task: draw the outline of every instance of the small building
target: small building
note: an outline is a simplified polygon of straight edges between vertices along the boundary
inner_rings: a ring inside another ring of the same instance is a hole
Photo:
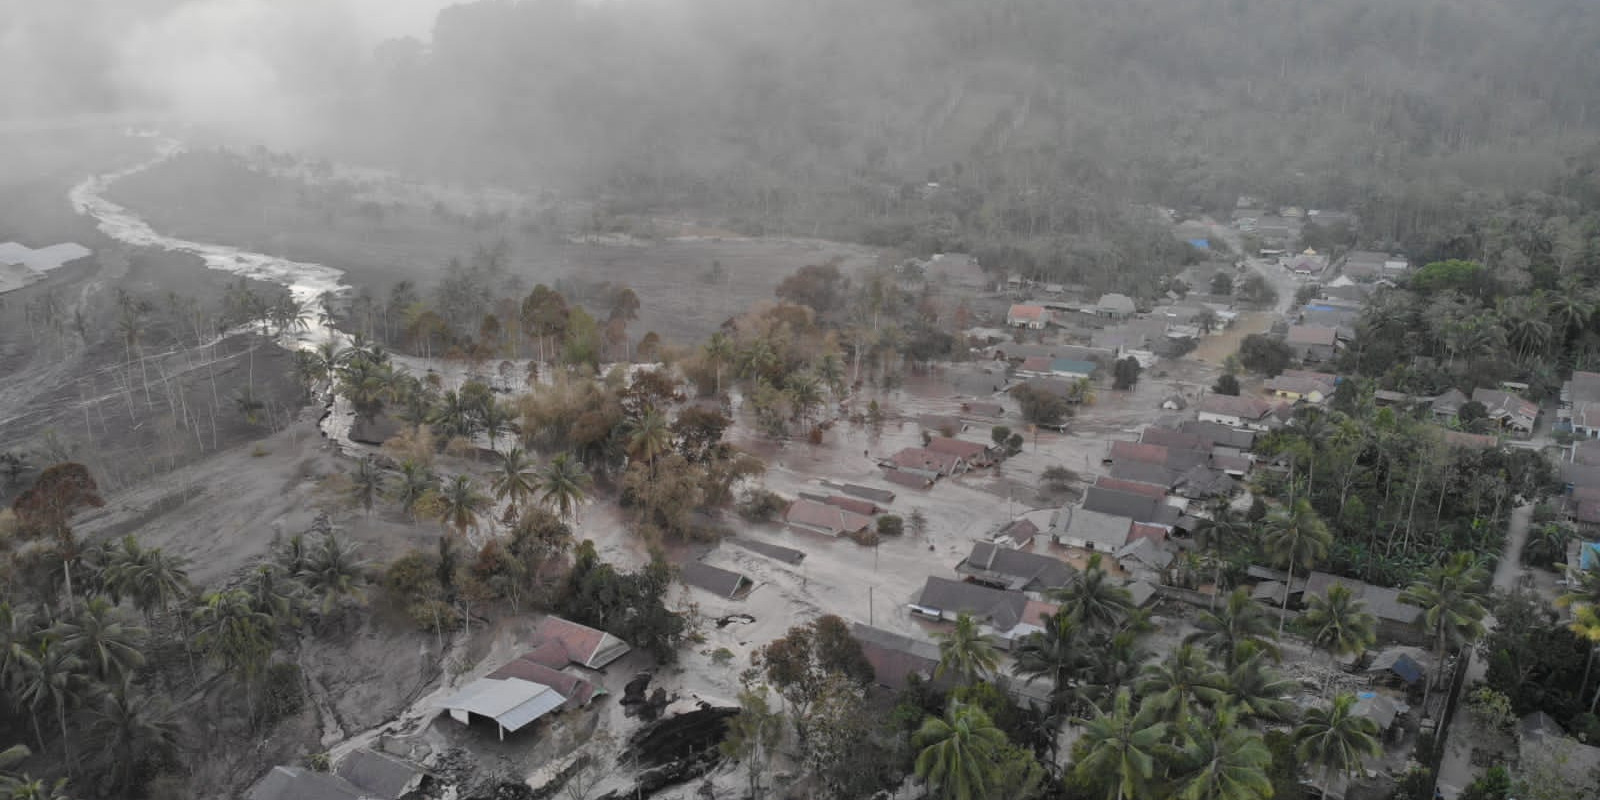
[[[1300,371],[1287,371],[1265,382],[1264,388],[1277,398],[1293,402],[1304,401],[1313,404],[1320,404],[1333,395],[1338,376],[1325,373],[1316,373]]]
[[[1064,586],[1071,580],[1076,571],[1070,564],[1050,556],[1013,549],[986,542],[976,542],[968,557],[958,564],[955,570],[969,581],[998,589],[1028,592],[1042,592]]]
[[[1407,686],[1414,686],[1426,676],[1427,670],[1425,666],[1429,660],[1426,654],[1419,648],[1407,646],[1392,646],[1381,651],[1367,668],[1368,674],[1382,674],[1390,676]]]
[[[909,676],[913,675],[939,689],[951,689],[957,686],[955,676],[934,677],[941,655],[936,644],[859,623],[852,623],[851,634],[860,644],[863,654],[873,670],[876,684],[895,691],[903,691],[909,684]]]
[[[1437,421],[1447,421],[1456,419],[1460,409],[1469,399],[1464,393],[1452,387],[1439,395],[1430,403],[1430,412]]]
[[[1084,510],[1128,518],[1140,522],[1170,527],[1176,524],[1181,513],[1177,508],[1164,502],[1161,498],[1128,492],[1119,491],[1096,485],[1086,490],[1082,505]]]
[[[1289,270],[1299,275],[1314,276],[1322,273],[1328,267],[1328,257],[1318,253],[1313,249],[1309,248],[1291,259],[1289,263]]]
[[[517,678],[496,679],[485,677],[467,684],[443,703],[452,718],[465,725],[469,725],[472,717],[476,716],[493,720],[497,727],[501,741],[509,733],[515,733],[540,718],[562,707],[568,700],[553,687]]]
[[[680,568],[680,577],[686,585],[704,590],[723,598],[736,600],[745,598],[754,587],[754,582],[741,574],[695,561],[684,563]]]
[[[1011,521],[1002,526],[990,540],[1001,547],[1022,548],[1031,546],[1035,537],[1041,532],[1032,520],[1025,518],[1019,518]]]
[[[1161,445],[1122,441],[1114,441],[1110,447],[1106,460],[1114,464],[1125,462],[1140,462],[1166,465],[1168,457],[1168,448]]]
[[[1108,293],[1101,296],[1095,306],[1096,314],[1117,319],[1123,319],[1133,316],[1137,311],[1137,304],[1126,295],[1117,293]]]
[[[1109,476],[1102,476],[1096,479],[1094,486],[1116,491],[1141,495],[1159,500],[1165,498],[1168,493],[1168,487],[1157,484],[1121,479]]]
[[[1142,536],[1130,541],[1116,552],[1115,558],[1119,567],[1133,578],[1156,584],[1164,583],[1163,577],[1175,559],[1174,554],[1160,543],[1147,536]]]
[[[924,448],[936,453],[958,457],[971,468],[978,468],[993,464],[992,448],[986,444],[945,437],[932,437]]]
[[[1257,398],[1210,393],[1203,397],[1198,406],[1198,419],[1202,422],[1210,422],[1234,428],[1240,428],[1258,431],[1266,431],[1272,427],[1267,419],[1272,410],[1272,406]]]
[[[835,495],[828,495],[821,498],[821,502],[864,516],[873,516],[885,510],[869,500]]]
[[[1017,304],[1011,306],[1007,315],[1007,326],[1039,330],[1045,329],[1050,318],[1050,312],[1041,305]]]
[[[569,663],[598,671],[627,653],[632,649],[626,642],[606,632],[554,616],[546,616],[539,624],[534,635],[534,645],[542,648],[548,644],[558,646],[564,661],[546,664],[558,669]]]
[[[891,458],[891,463],[897,470],[923,474],[935,478],[963,474],[968,470],[969,464],[959,456],[918,447],[910,447],[895,453]]]
[[[1372,251],[1351,251],[1344,259],[1342,271],[1343,275],[1357,281],[1369,282],[1384,276],[1384,265],[1389,259],[1388,254]]]
[[[1482,404],[1488,412],[1488,417],[1498,423],[1501,427],[1523,435],[1531,434],[1535,426],[1539,410],[1536,404],[1508,392],[1480,387],[1473,391],[1472,400]]]
[[[1067,506],[1061,509],[1053,516],[1050,530],[1053,540],[1060,544],[1098,552],[1114,553],[1127,543],[1134,522],[1132,518],[1094,511],[1078,507]]]
[[[1337,328],[1303,325],[1290,326],[1286,335],[1285,342],[1298,359],[1307,363],[1317,363],[1331,361],[1335,356],[1337,344]]]
[[[393,756],[363,747],[352,752],[340,761],[334,773],[377,800],[396,800],[418,788],[425,774],[421,769],[409,762]]]
[[[785,514],[785,523],[791,527],[829,536],[853,535],[865,530],[874,523],[870,517],[836,505],[805,499],[800,499],[791,503]]]
[[[1171,487],[1177,480],[1180,474],[1161,464],[1147,462],[1123,460],[1113,464],[1110,471],[1111,477],[1120,480]]]
[[[1022,592],[996,589],[974,583],[929,576],[922,591],[910,606],[913,612],[945,621],[953,621],[962,613],[966,613],[996,630],[1008,631],[1022,621],[1028,597]]]

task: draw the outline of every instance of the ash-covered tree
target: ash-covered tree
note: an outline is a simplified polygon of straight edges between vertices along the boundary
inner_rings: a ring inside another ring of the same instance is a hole
[[[1118,390],[1128,390],[1133,388],[1138,382],[1142,368],[1138,360],[1130,356],[1119,360],[1115,363],[1113,368],[1114,388]]]
[[[873,669],[844,620],[834,615],[824,615],[808,623],[791,627],[785,636],[768,643],[752,655],[752,663],[788,703],[798,724],[821,694],[830,676],[839,675],[857,683],[864,684],[874,679]]]
[[[1289,366],[1293,359],[1293,352],[1282,340],[1262,334],[1252,334],[1245,337],[1240,344],[1239,359],[1242,366],[1250,371],[1270,377],[1276,376]]]
[[[592,541],[586,540],[574,552],[574,562],[557,606],[563,615],[577,622],[604,630],[648,652],[660,663],[671,663],[676,660],[676,649],[686,633],[687,625],[683,617],[664,606],[664,599],[673,582],[672,569],[662,559],[656,558],[636,572],[622,573],[600,559]]]
[[[1241,386],[1237,377],[1231,374],[1222,374],[1212,387],[1212,391],[1217,394],[1232,396],[1238,396],[1241,390]]]

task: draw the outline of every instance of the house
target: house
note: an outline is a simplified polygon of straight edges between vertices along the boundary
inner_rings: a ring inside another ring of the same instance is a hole
[[[1392,646],[1381,651],[1367,667],[1366,672],[1370,674],[1378,673],[1390,675],[1408,686],[1417,684],[1427,673],[1426,664],[1430,662],[1427,655],[1421,648],[1406,646]]]
[[[551,687],[561,694],[565,701],[558,710],[566,710],[586,705],[597,693],[596,686],[579,676],[560,671],[541,662],[542,655],[537,650],[522,655],[490,673],[485,677],[498,680],[517,679]]]
[[[1325,596],[1329,588],[1335,585],[1343,586],[1349,590],[1355,599],[1361,600],[1378,621],[1377,632],[1381,639],[1412,644],[1425,643],[1426,637],[1421,625],[1423,611],[1420,607],[1400,602],[1400,590],[1371,585],[1359,580],[1341,577],[1318,571],[1312,571],[1306,578],[1305,593],[1308,597],[1314,595]]]
[[[1128,517],[1098,512],[1078,507],[1067,506],[1059,510],[1052,518],[1050,529],[1053,540],[1060,544],[1095,551],[1113,553],[1127,543],[1134,520]]]
[[[1289,263],[1289,271],[1299,275],[1316,275],[1321,273],[1328,267],[1328,257],[1317,253],[1314,249],[1308,248],[1300,254],[1293,257]]]
[[[860,533],[874,523],[871,517],[837,505],[806,499],[800,499],[791,503],[785,514],[785,523],[791,527],[835,537]]]
[[[1410,271],[1411,267],[1409,260],[1401,256],[1391,256],[1384,262],[1383,269],[1383,278],[1391,280],[1401,277]]]
[[[891,458],[891,462],[896,469],[926,475],[930,477],[942,477],[962,474],[968,470],[969,464],[960,456],[912,446],[895,453]]]
[[[1218,448],[1225,448],[1240,453],[1251,450],[1255,439],[1255,432],[1231,426],[1212,420],[1188,420],[1180,424],[1178,430],[1184,433],[1200,437],[1209,442],[1214,451]]]
[[[538,648],[550,644],[559,646],[559,653],[564,659],[552,664],[548,659],[543,661],[548,666],[559,669],[570,663],[598,671],[629,652],[631,647],[619,638],[603,631],[576,623],[556,616],[547,616],[539,623],[534,636],[534,643]]]
[[[1167,487],[1163,485],[1119,479],[1114,477],[1101,476],[1097,479],[1094,485],[1100,487],[1111,490],[1141,495],[1158,499],[1163,499],[1168,495]]]
[[[1082,505],[1083,510],[1130,518],[1135,521],[1171,527],[1176,524],[1180,513],[1178,509],[1164,502],[1159,498],[1128,492],[1119,491],[1096,485],[1086,490]]]
[[[906,488],[922,490],[928,489],[934,484],[935,476],[919,471],[904,471],[896,469],[886,469],[883,476],[884,480]]]
[[[768,542],[742,537],[735,537],[730,540],[733,544],[791,565],[797,565],[803,561],[806,556],[805,552],[797,549],[785,547]]]
[[[1010,521],[1000,528],[992,538],[992,542],[1005,547],[1020,548],[1031,546],[1035,537],[1041,532],[1038,527],[1032,520],[1025,518]]]
[[[1113,464],[1110,471],[1111,477],[1122,480],[1170,487],[1178,479],[1178,473],[1168,469],[1165,465],[1138,461],[1122,461]]]
[[[883,512],[885,510],[869,500],[833,495],[828,495],[821,498],[821,502],[864,516],[872,516]]]
[[[1588,438],[1600,437],[1600,373],[1580,371],[1574,371],[1570,379],[1563,384],[1560,394],[1557,415],[1558,421],[1571,426],[1573,432],[1577,437]]]
[[[1049,356],[1028,356],[1016,368],[1017,377],[1051,377],[1050,366],[1053,358]]]
[[[335,770],[335,775],[358,787],[371,796],[380,800],[396,800],[419,787],[425,773],[412,763],[384,753],[364,747],[352,752],[339,762]]]
[[[1101,296],[1094,307],[1097,314],[1118,319],[1123,319],[1133,316],[1137,311],[1137,307],[1134,301],[1126,295],[1117,293],[1108,293]]]
[[[1152,425],[1146,427],[1141,433],[1139,442],[1145,444],[1157,445],[1171,449],[1196,450],[1210,449],[1211,442],[1204,437],[1196,434],[1186,433],[1179,430]]]
[[[863,655],[872,667],[876,684],[898,692],[907,688],[911,674],[939,689],[952,689],[959,684],[952,674],[935,679],[934,674],[940,659],[940,651],[936,644],[894,633],[859,623],[851,625],[852,636],[860,643]]]
[[[1234,396],[1211,393],[1203,397],[1198,406],[1198,420],[1202,422],[1211,422],[1234,428],[1247,428],[1251,430],[1265,431],[1272,426],[1266,419],[1273,409],[1271,405],[1260,399],[1243,396]]]
[[[1042,305],[1015,304],[1011,306],[1007,315],[1007,326],[1039,330],[1044,329],[1049,322],[1050,314]]]
[[[1330,361],[1334,358],[1337,345],[1337,328],[1303,325],[1296,325],[1289,328],[1285,338],[1286,343],[1298,359],[1304,362],[1311,363]]]
[[[1116,551],[1115,558],[1119,567],[1135,579],[1157,584],[1163,583],[1162,578],[1175,559],[1174,554],[1161,543],[1147,536],[1142,536],[1132,540]]]
[[[1165,465],[1168,457],[1168,448],[1161,445],[1122,441],[1116,441],[1111,444],[1106,460],[1115,463],[1131,461]]]
[[[1238,481],[1223,470],[1201,465],[1197,465],[1181,473],[1172,485],[1175,493],[1182,497],[1192,499],[1230,496],[1238,487]]]
[[[830,484],[824,480],[824,484],[850,495],[870,500],[882,506],[888,506],[895,498],[895,492],[854,484]]]
[[[551,686],[518,678],[491,678],[485,677],[467,684],[441,704],[452,718],[465,725],[469,725],[473,715],[495,721],[501,741],[509,733],[515,733],[540,718],[564,706],[568,699]]]
[[[1371,251],[1352,251],[1345,257],[1342,270],[1343,275],[1352,279],[1362,281],[1372,281],[1384,275],[1384,265],[1390,260],[1387,254]]]
[[[1302,371],[1286,371],[1267,381],[1264,386],[1274,397],[1294,402],[1303,400],[1313,404],[1320,404],[1333,395],[1338,378],[1332,374]]]
[[[1458,414],[1461,406],[1468,402],[1468,397],[1457,389],[1451,388],[1436,397],[1430,404],[1430,412],[1435,419],[1442,422],[1454,420]]]
[[[926,414],[918,416],[918,424],[922,430],[943,435],[953,436],[967,430],[969,426],[966,422],[958,417],[947,415]]]
[[[941,454],[955,456],[961,459],[971,468],[979,468],[993,464],[992,449],[986,444],[946,437],[932,437],[925,446],[927,450]]]
[[[683,563],[679,571],[680,578],[686,585],[704,590],[726,599],[744,599],[754,587],[754,582],[741,574],[695,561]]]
[[[1029,592],[1040,592],[1064,586],[1071,580],[1076,571],[1069,564],[1054,557],[1003,547],[992,543],[976,542],[968,556],[954,568],[969,581],[999,589]]]
[[[1538,405],[1508,392],[1480,387],[1473,391],[1472,400],[1481,404],[1487,409],[1489,418],[1497,422],[1503,427],[1524,435],[1532,434],[1539,412]]]
[[[910,606],[913,612],[945,621],[953,621],[963,612],[999,631],[1008,631],[1021,622],[1028,598],[1023,592],[996,589],[974,583],[929,576],[922,591]]]

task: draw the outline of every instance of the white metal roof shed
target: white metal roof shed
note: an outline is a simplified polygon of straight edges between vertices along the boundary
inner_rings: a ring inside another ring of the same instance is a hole
[[[567,700],[561,693],[546,685],[517,678],[481,678],[464,687],[443,704],[453,718],[464,724],[469,724],[471,714],[494,719],[500,730],[502,740],[506,732],[514,732],[561,706]]]

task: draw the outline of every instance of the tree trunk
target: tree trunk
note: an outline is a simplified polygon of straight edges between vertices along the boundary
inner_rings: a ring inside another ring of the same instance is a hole
[[[56,702],[59,722],[63,738],[63,743],[66,759],[66,767],[69,774],[75,774],[73,767],[75,762],[73,754],[71,739],[68,734],[66,720],[64,699],[58,696]]]
[[[1278,635],[1281,640],[1285,623],[1287,616],[1287,605],[1292,589],[1293,567],[1293,560],[1289,561],[1288,573],[1285,584],[1285,588],[1278,629]]]

